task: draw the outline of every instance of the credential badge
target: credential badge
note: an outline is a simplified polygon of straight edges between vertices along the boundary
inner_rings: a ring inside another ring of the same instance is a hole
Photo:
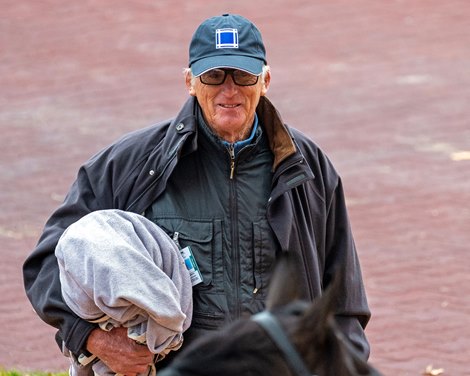
[[[238,42],[238,29],[226,28],[224,29],[217,29],[216,32],[216,49],[229,48],[237,48],[239,47]]]

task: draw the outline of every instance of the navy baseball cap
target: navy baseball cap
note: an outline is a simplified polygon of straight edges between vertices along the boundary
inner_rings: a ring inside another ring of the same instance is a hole
[[[210,18],[204,21],[197,29],[192,38],[189,49],[189,65],[194,76],[198,76],[214,68],[228,68],[239,69],[255,75],[261,74],[263,67],[266,63],[265,49],[260,32],[254,24],[247,19],[239,15],[225,14],[223,15]]]

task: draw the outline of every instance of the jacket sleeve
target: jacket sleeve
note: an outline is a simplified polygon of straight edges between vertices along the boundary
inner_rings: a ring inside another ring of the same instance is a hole
[[[328,286],[332,279],[334,274],[339,273],[341,277],[341,289],[343,293],[338,302],[339,311],[337,315],[337,321],[342,330],[360,352],[366,360],[370,355],[370,347],[365,335],[364,330],[370,318],[370,314],[359,261],[349,221],[341,179],[337,177],[336,187],[328,203],[327,214],[325,248],[325,268],[323,281],[324,286]]]
[[[307,197],[304,201],[305,208],[296,215],[300,218],[304,217],[307,225],[299,230],[299,241],[303,250],[310,257],[307,261],[311,264],[314,270],[318,267],[318,273],[321,277],[321,281],[312,281],[314,287],[317,282],[321,285],[321,290],[328,288],[334,277],[339,274],[341,296],[339,296],[336,305],[336,316],[338,324],[347,338],[351,341],[365,359],[369,358],[370,348],[364,331],[371,315],[367,300],[360,264],[352,232],[341,178],[330,160],[322,150],[311,140],[296,130],[291,128],[296,142],[314,176],[308,188],[304,188]],[[306,242],[306,238],[315,238],[315,248]],[[314,279],[316,273],[312,273],[310,277]],[[302,225],[302,221],[298,220],[297,225]],[[314,288],[314,294],[320,293]]]
[[[94,325],[77,317],[63,301],[59,277],[59,270],[55,252],[56,246],[63,232],[73,223],[93,211],[107,209],[117,209],[141,212],[141,208],[129,209],[129,203],[134,202],[143,194],[152,177],[147,173],[142,173],[143,178],[138,180],[142,171],[147,171],[144,167],[149,159],[149,155],[165,136],[171,122],[165,122],[129,133],[94,156],[82,166],[63,203],[52,215],[47,222],[36,247],[23,264],[23,276],[26,293],[34,309],[43,321],[58,329],[56,339],[61,348],[64,342],[67,349],[77,356],[84,348],[87,338]],[[154,157],[159,158],[169,153],[161,152]],[[143,206],[146,200],[140,200]]]
[[[111,194],[107,195],[102,192],[95,192],[94,186],[99,186],[98,182],[92,183],[89,178],[89,174],[86,167],[82,167],[79,171],[76,181],[74,182],[63,203],[52,215],[47,223],[35,249],[26,260],[23,266],[23,276],[26,293],[34,309],[42,320],[59,330],[56,336],[57,342],[61,348],[63,341],[68,349],[75,354],[79,354],[84,348],[86,340],[90,332],[95,326],[75,315],[64,302],[62,297],[57,260],[55,256],[55,248],[61,235],[67,227],[85,215],[95,210],[106,208],[111,203],[100,201],[96,197],[111,199]]]

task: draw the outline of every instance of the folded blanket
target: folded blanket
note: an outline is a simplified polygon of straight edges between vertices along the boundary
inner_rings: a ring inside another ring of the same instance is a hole
[[[117,326],[127,327],[129,337],[146,344],[152,353],[164,355],[181,347],[183,338],[182,333],[189,327],[192,316],[192,288],[189,274],[177,247],[167,234],[155,224],[141,215],[119,210],[101,210],[89,214],[70,226],[63,234],[59,241],[55,252],[58,260],[63,297],[67,305],[80,317],[86,320],[99,323],[102,329],[109,330]],[[101,361],[92,366],[95,373],[101,375],[109,372]]]

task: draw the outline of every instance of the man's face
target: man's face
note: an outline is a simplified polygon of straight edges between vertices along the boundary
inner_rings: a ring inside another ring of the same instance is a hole
[[[256,84],[251,86],[239,86],[234,83],[231,75],[228,75],[223,83],[219,85],[209,85],[203,84],[197,77],[192,84],[190,74],[186,75],[186,84],[190,94],[196,97],[203,113],[204,118],[209,127],[221,138],[231,143],[245,139],[249,135],[254,119],[255,113],[260,97],[265,95],[268,89],[270,81],[270,74],[268,70],[265,76],[264,81],[260,78]]]

